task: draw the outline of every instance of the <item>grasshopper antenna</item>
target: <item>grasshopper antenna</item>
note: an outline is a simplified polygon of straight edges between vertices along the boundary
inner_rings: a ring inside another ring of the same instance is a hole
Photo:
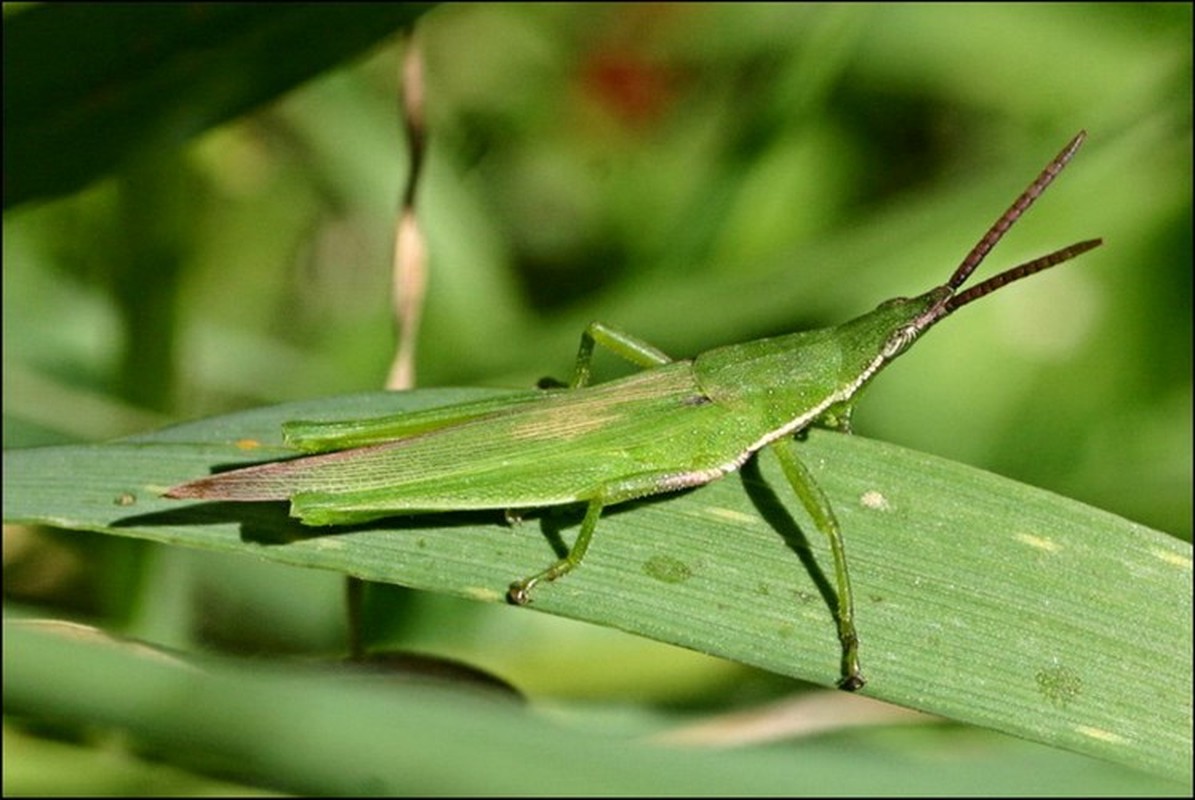
[[[961,307],[1007,284],[1071,259],[1102,244],[1103,239],[1093,239],[1076,243],[1007,270],[982,282],[957,295],[953,295],[945,302],[943,316],[951,313]]]
[[[1044,169],[1034,181],[989,229],[962,261],[946,285],[956,291],[975,270],[1008,230],[1045,190],[1071,159],[1087,137],[1086,131],[1081,130]],[[1063,258],[1025,273],[1027,275],[1079,254],[1083,249]],[[1057,253],[1042,258],[1050,260]],[[1058,252],[1063,254],[1070,247]],[[1005,283],[1016,278],[1007,278]],[[988,291],[998,287],[992,286]]]

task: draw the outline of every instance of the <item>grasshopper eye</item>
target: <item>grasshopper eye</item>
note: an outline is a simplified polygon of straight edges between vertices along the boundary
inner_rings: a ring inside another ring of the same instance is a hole
[[[911,325],[902,327],[896,330],[885,343],[882,349],[882,355],[887,359],[892,359],[899,355],[909,347],[916,338],[918,334],[917,328]]]

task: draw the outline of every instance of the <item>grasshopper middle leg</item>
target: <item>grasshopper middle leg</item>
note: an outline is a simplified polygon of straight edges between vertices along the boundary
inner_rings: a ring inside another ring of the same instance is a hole
[[[854,608],[853,593],[848,573],[844,542],[840,527],[828,498],[817,483],[812,474],[796,453],[796,443],[788,436],[775,441],[772,447],[791,486],[819,529],[828,537],[834,562],[838,601],[837,616],[838,632],[843,651],[842,674],[839,687],[848,691],[857,690],[865,684],[859,661],[859,640],[854,621]]]

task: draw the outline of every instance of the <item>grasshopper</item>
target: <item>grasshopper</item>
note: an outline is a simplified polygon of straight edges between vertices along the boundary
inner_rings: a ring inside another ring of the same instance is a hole
[[[842,648],[840,688],[852,691],[864,686],[843,535],[829,500],[799,457],[795,436],[815,423],[849,433],[852,410],[864,386],[935,324],[967,304],[1010,283],[1066,261],[1102,244],[1100,239],[1082,241],[1009,269],[964,291],[959,289],[1010,227],[1064,168],[1086,137],[1080,131],[979,240],[946,283],[913,298],[895,298],[842,325],[715,348],[690,359],[674,360],[652,345],[611,327],[594,322],[583,333],[570,384],[376,419],[323,422],[288,422],[283,427],[287,443],[312,455],[244,468],[176,485],[166,497],[229,501],[290,500],[290,514],[308,525],[354,524],[391,515],[485,509],[515,510],[585,502],[587,508],[574,544],[565,556],[543,570],[511,583],[506,597],[514,604],[527,604],[536,585],[562,577],[582,563],[605,507],[639,498],[703,485],[739,468],[756,452],[768,446],[815,525],[829,537],[835,569],[838,634]],[[591,385],[591,360],[596,344],[645,369],[622,379]]]

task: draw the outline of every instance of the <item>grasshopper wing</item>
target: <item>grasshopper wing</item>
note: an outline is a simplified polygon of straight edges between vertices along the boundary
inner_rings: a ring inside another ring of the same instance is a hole
[[[693,376],[691,362],[678,361],[615,381],[581,389],[541,392],[481,415],[386,442],[231,471],[177,486],[168,492],[170,497],[237,501],[292,500],[292,514],[307,524],[349,524],[397,514],[474,509],[533,508],[593,499],[615,486],[632,486],[618,500],[706,483],[739,465],[744,436],[726,411],[703,396]]]

